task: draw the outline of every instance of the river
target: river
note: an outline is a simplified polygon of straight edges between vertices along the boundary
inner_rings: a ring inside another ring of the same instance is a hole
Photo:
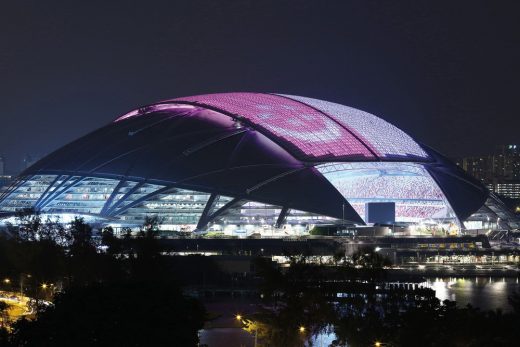
[[[463,307],[470,304],[483,310],[501,309],[505,311],[511,310],[508,300],[509,296],[520,290],[519,278],[508,277],[429,277],[421,285],[435,290],[436,297],[441,300],[449,299],[457,302],[458,307]],[[250,347],[254,346],[254,337],[240,328],[235,316],[237,312],[247,315],[253,313],[255,308],[253,303],[246,300],[227,302],[216,302],[206,305],[209,311],[219,312],[222,316],[200,332],[201,343],[211,347],[243,346]],[[334,333],[317,335],[312,338],[313,346],[328,346],[335,338]]]
[[[426,280],[422,285],[431,288],[435,291],[437,298],[441,300],[452,300],[457,302],[458,307],[463,307],[470,304],[483,310],[501,309],[508,312],[511,308],[508,302],[508,297],[514,293],[520,291],[520,284],[518,278],[506,277],[445,277],[435,278],[433,277]]]

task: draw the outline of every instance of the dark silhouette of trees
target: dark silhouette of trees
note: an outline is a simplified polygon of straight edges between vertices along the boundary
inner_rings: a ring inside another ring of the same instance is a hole
[[[291,256],[290,261],[290,266],[283,271],[273,263],[261,258],[256,261],[257,273],[263,280],[259,287],[266,301],[273,303],[274,307],[260,311],[254,318],[254,324],[261,327],[259,331],[259,338],[270,345],[277,346],[301,346],[307,337],[318,333],[326,329],[329,324],[335,320],[335,311],[332,303],[320,284],[325,281],[324,273],[321,265],[309,263],[306,256]],[[300,331],[300,327],[304,327],[304,331]]]
[[[37,320],[32,321],[22,320],[15,324],[13,333],[10,338],[10,345],[31,347],[60,346],[195,346],[198,341],[197,331],[202,328],[205,318],[205,311],[198,301],[183,296],[176,285],[168,281],[146,282],[130,281],[132,282],[116,282],[69,288],[66,292],[56,295],[55,305],[38,314]]]
[[[183,296],[178,285],[170,280],[177,277],[182,284],[228,283],[214,262],[206,257],[165,257],[157,239],[161,221],[153,216],[147,217],[136,237],[129,232],[122,238],[117,238],[110,227],[102,231],[100,241],[94,237],[90,226],[81,217],[64,226],[59,221],[24,215],[24,223],[18,228],[11,226],[10,238],[0,237],[0,277],[10,278],[14,289],[18,278],[27,295],[41,299],[41,284],[63,282],[63,291],[56,296],[55,305],[40,310],[35,321],[22,320],[15,324],[13,334],[0,328],[0,346],[164,346],[169,345],[188,346],[197,344],[197,333],[204,321],[204,311],[197,301]],[[459,308],[452,302],[439,303],[430,289],[405,290],[384,288],[388,260],[373,248],[364,248],[347,258],[343,252],[337,254],[329,265],[305,255],[289,255],[290,267],[279,267],[269,259],[260,258],[255,262],[256,282],[264,301],[264,309],[247,318],[247,330],[257,335],[261,343],[273,346],[299,346],[323,331],[334,331],[336,337],[335,346],[368,346],[379,340],[386,346],[513,346],[520,337],[516,324],[520,317],[520,294],[513,295],[510,299],[514,312],[481,311],[472,307]]]
[[[2,329],[6,324],[8,320],[8,311],[10,307],[10,305],[3,301],[0,301],[0,313],[1,325]]]
[[[25,281],[26,293],[34,297],[40,297],[44,289],[48,295],[57,287],[49,282],[63,281],[63,291],[57,294],[54,306],[45,307],[40,304],[36,320],[30,321],[23,319],[16,323],[12,334],[0,334],[0,342],[7,346],[144,346],[197,345],[197,331],[201,328],[205,318],[203,309],[197,301],[183,296],[178,286],[171,281],[172,277],[155,238],[158,228],[158,219],[148,220],[137,238],[127,237],[118,240],[110,227],[103,230],[101,237],[106,252],[96,245],[91,228],[82,218],[76,218],[66,227],[29,218],[27,230],[23,237],[0,238],[0,275],[16,276]],[[52,231],[69,235],[68,242],[60,242]]]
[[[386,259],[372,249],[362,249],[353,256],[351,260],[328,265],[308,263],[305,257],[292,257],[289,268],[280,268],[271,262],[261,259],[256,262],[257,274],[262,280],[259,287],[266,300],[267,308],[251,318],[246,327],[253,334],[257,328],[261,342],[270,346],[300,346],[312,336],[324,331],[333,330],[336,336],[333,346],[374,346],[376,341],[382,342],[382,346],[509,346],[516,345],[520,337],[520,330],[515,327],[520,319],[520,295],[513,295],[510,300],[515,312],[505,313],[498,311],[482,311],[470,306],[459,308],[451,301],[439,302],[433,290],[422,288],[410,290],[399,288],[384,288]],[[299,333],[298,325],[305,326],[305,333]]]
[[[18,220],[18,226],[10,228],[14,235],[14,237],[21,240],[32,241],[38,240],[39,236],[39,232],[41,227],[43,223],[40,214],[36,211],[32,209],[26,209],[26,210],[18,212],[16,217]]]
[[[92,228],[81,218],[76,217],[73,221],[70,222],[69,228],[72,240],[68,252],[68,260],[69,280],[77,285],[86,284],[100,279],[99,276],[101,268],[102,257],[100,257],[92,240]]]
[[[146,215],[143,224],[141,228],[141,234],[148,237],[157,236],[158,233],[160,229],[160,225],[162,224],[162,219],[157,215]]]
[[[352,261],[354,265],[360,266],[364,269],[381,269],[387,266],[392,265],[390,260],[377,251],[372,247],[364,247],[356,251],[352,256]]]
[[[112,227],[108,226],[109,227],[105,227],[102,231],[102,237],[101,241],[102,243],[106,248],[106,253],[112,256],[117,256],[121,254],[123,250],[122,244],[122,240],[118,238],[114,235],[114,231]]]

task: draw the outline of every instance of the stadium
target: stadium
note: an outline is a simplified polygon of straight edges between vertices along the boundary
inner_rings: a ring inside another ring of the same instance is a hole
[[[302,235],[318,225],[357,226],[388,224],[418,228],[422,226],[456,231],[517,228],[516,220],[498,198],[435,150],[417,142],[404,132],[381,118],[360,110],[330,102],[298,96],[262,93],[225,93],[185,97],[160,102],[139,108],[117,118],[111,123],[63,147],[34,164],[0,192],[0,213],[6,221],[23,211],[35,211],[63,219],[81,216],[91,223],[134,228],[142,224],[146,216],[158,215],[163,229],[187,232],[203,232],[214,231],[236,236],[265,235]]]

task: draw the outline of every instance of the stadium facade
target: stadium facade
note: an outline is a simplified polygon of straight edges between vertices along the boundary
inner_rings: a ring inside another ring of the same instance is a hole
[[[492,224],[499,228],[517,228],[514,216],[481,184],[434,150],[417,142],[401,130],[376,116],[350,107],[305,97],[262,93],[225,93],[185,97],[161,102],[136,109],[116,119],[111,123],[61,148],[28,168],[10,185],[0,192],[0,212],[6,218],[28,209],[62,217],[79,215],[97,223],[134,227],[142,224],[146,215],[159,215],[165,229],[184,231],[219,230],[229,234],[274,233],[301,233],[318,224],[365,224],[365,208],[375,202],[395,203],[395,222],[403,224],[429,223],[472,228],[487,228]]]

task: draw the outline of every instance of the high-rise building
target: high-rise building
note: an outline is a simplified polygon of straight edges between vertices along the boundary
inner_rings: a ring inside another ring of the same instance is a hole
[[[12,176],[10,176],[6,174],[5,159],[3,156],[0,156],[0,187],[6,186],[12,182]]]
[[[520,181],[505,181],[503,182],[497,183],[493,185],[493,190],[498,194],[509,198],[516,199],[520,199]]]
[[[494,176],[493,172],[494,162],[494,156],[490,155],[486,156],[468,157],[462,159],[462,168],[467,172],[485,184],[486,184],[492,181]]]
[[[520,197],[520,145],[512,144],[497,146],[493,154],[482,156],[467,157],[462,159],[462,168],[467,172],[482,182],[492,191],[503,196],[516,199]]]
[[[508,145],[498,146],[495,151],[494,158],[494,174],[495,178],[499,179],[508,180],[520,180],[520,145],[513,145]]]

